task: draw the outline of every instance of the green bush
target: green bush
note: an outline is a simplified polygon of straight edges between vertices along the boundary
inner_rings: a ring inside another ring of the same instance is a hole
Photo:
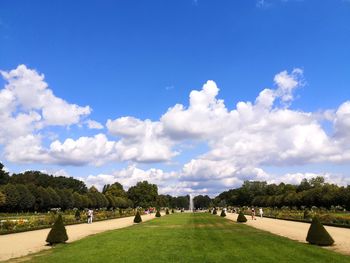
[[[174,213],[175,213],[174,209],[172,209],[171,212]]]
[[[213,215],[216,215],[217,213],[217,211],[215,207],[213,210]]]
[[[333,244],[334,242],[333,238],[330,235],[324,227],[319,220],[319,218],[315,216],[313,219],[307,234],[306,241],[307,241],[311,244],[313,244],[321,246],[329,246]]]
[[[142,217],[141,219],[140,213],[138,210],[134,218],[134,223],[141,223],[142,221]]]
[[[49,233],[46,239],[46,242],[50,244],[48,245],[51,245],[59,243],[66,243],[64,242],[68,240],[68,238],[65,227],[63,223],[63,220],[61,215],[59,215],[56,220]]]
[[[167,207],[166,211],[166,215],[169,215],[169,209]]]
[[[75,212],[75,217],[76,221],[79,221],[81,219],[81,215],[79,210],[77,209]]]
[[[160,211],[158,209],[155,216],[156,217],[161,217]]]
[[[224,210],[222,210],[220,216],[222,217],[226,217],[226,214]]]
[[[247,219],[243,213],[244,212],[240,212],[237,218],[237,222],[242,223],[248,222],[247,221]]]

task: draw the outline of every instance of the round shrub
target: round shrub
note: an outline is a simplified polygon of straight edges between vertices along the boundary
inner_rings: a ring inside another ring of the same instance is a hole
[[[141,219],[140,213],[138,210],[134,218],[134,223],[141,223],[142,221],[142,217]]]
[[[166,215],[169,215],[169,209],[167,207],[166,211]]]
[[[158,209],[155,216],[156,217],[161,217],[160,211]]]
[[[307,234],[306,241],[307,241],[311,244],[313,244],[321,246],[329,246],[333,244],[334,242],[333,238],[330,235],[324,227],[319,220],[319,218],[315,216],[313,219]]]
[[[58,215],[58,217],[55,222],[50,231],[46,239],[46,242],[50,244],[48,245],[51,245],[59,243],[65,243],[68,239],[67,233],[65,227],[63,223],[63,220],[61,215]]]
[[[222,217],[226,217],[226,214],[224,210],[222,210],[220,216]]]
[[[248,222],[247,221],[247,219],[243,213],[244,212],[240,212],[237,218],[237,222],[242,223]]]

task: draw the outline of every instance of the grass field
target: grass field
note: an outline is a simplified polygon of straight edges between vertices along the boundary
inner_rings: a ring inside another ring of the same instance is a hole
[[[95,235],[70,244],[60,245],[48,251],[43,252],[31,257],[30,262],[43,262],[47,263],[70,262],[198,262],[297,262],[328,262],[350,262],[350,258],[322,248],[310,245],[298,243],[282,237],[277,236],[209,214],[201,213],[194,214],[188,213],[182,213],[162,217],[139,225]]]

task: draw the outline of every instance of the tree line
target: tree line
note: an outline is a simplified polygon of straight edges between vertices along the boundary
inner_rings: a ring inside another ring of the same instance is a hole
[[[241,187],[223,192],[213,199],[216,206],[247,206],[276,207],[283,207],[283,206],[300,208],[313,206],[326,208],[329,209],[336,206],[350,210],[350,186],[339,186],[335,184],[326,183],[324,177],[316,177],[308,180],[304,178],[299,185],[295,185],[282,183],[278,184],[267,184],[266,182],[254,181],[245,181]]]
[[[126,191],[121,184],[117,182],[105,185],[101,192],[93,186],[88,189],[84,182],[71,177],[70,178],[62,176],[57,177],[37,171],[27,171],[23,173],[9,175],[4,169],[4,165],[0,163],[0,212],[48,211],[53,208],[60,208],[63,210],[76,208],[80,209],[89,208],[105,208],[109,209],[142,207],[144,208],[155,207],[188,208],[189,196],[183,196],[175,197],[168,195],[159,195],[157,185],[148,183],[147,181],[139,182]]]

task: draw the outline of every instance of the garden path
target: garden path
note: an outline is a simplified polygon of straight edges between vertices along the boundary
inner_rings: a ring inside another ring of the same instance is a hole
[[[50,229],[43,229],[41,230],[37,230],[19,233],[4,235],[0,235],[0,261],[2,261],[23,256],[50,248],[50,246],[46,246],[46,238]],[[90,224],[79,224],[66,226],[67,233],[69,238],[68,243],[85,237],[91,235],[106,231],[125,227],[133,225],[134,216],[128,217],[95,222]],[[156,214],[152,214],[148,215],[143,215],[141,220],[146,221],[154,218]]]
[[[256,220],[252,220],[250,216],[245,216],[248,220],[246,224],[255,228],[267,231],[274,234],[286,237],[290,239],[305,243],[307,234],[310,224],[308,223],[299,222],[282,220],[267,218],[261,218],[257,216]],[[350,255],[350,229],[337,227],[325,226],[326,229],[335,241],[334,245],[326,248],[336,251],[340,253]],[[226,218],[231,220],[236,221],[238,214],[227,213]],[[260,242],[257,239],[256,242]]]

